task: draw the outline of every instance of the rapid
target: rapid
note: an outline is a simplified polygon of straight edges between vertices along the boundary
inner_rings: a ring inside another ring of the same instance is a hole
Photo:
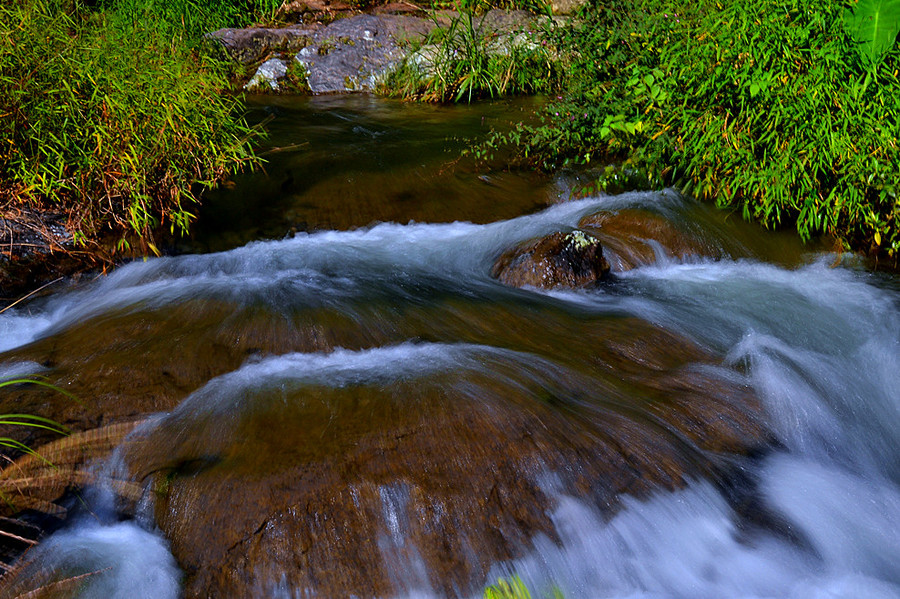
[[[472,112],[420,115],[428,144],[406,132],[407,108],[332,99],[298,107],[269,104],[283,148],[309,136],[314,149],[276,154],[266,171],[271,188],[251,177],[219,201],[241,216],[217,227],[209,218],[175,255],[135,262],[0,314],[0,380],[38,374],[78,396],[83,406],[44,389],[16,391],[14,406],[82,428],[140,418],[127,443],[93,466],[98,481],[62,528],[27,554],[35,570],[87,576],[78,597],[266,596],[477,597],[500,577],[519,576],[537,598],[558,590],[565,598],[900,598],[900,288],[896,276],[867,272],[852,260],[767,233],[666,190],[573,198],[574,174],[539,180],[530,176],[442,167],[453,157],[436,151],[449,132],[479,131],[485,120]],[[655,258],[589,289],[549,290],[508,288],[490,276],[499,254],[528,239],[576,228],[590,214],[642,209],[671,223],[707,250],[681,258],[649,240]],[[142,498],[127,511],[103,480],[132,480],[143,487]],[[277,196],[277,206],[255,212],[240,197]],[[328,161],[343,164],[331,179],[312,180]],[[341,210],[322,198],[331,193],[348,203]]]

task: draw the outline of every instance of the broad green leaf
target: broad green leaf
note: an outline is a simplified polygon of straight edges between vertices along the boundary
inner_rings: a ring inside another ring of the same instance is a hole
[[[900,0],[860,0],[855,6],[846,8],[843,17],[845,29],[857,44],[857,49],[864,62],[873,67],[881,61],[885,53],[893,46],[900,31]]]

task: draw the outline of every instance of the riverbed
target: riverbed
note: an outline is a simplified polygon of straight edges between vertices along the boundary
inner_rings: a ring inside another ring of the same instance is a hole
[[[0,315],[0,378],[35,374],[77,396],[79,403],[43,387],[0,388],[1,410],[42,414],[80,431],[125,421],[140,423],[111,456],[91,466],[99,483],[84,492],[61,530],[27,554],[44,577],[85,575],[77,597],[477,597],[500,577],[520,576],[536,598],[558,590],[565,598],[900,597],[900,290],[895,277],[867,272],[851,258],[799,243],[791,234],[767,232],[670,190],[584,195],[584,172],[544,175],[476,164],[458,155],[472,137],[527,117],[531,100],[464,107],[420,106],[356,96],[259,100],[249,106],[253,120],[270,119],[265,171],[241,176],[205,203],[192,237],[170,246],[170,256],[131,263],[90,281],[81,280]],[[533,238],[582,227],[586,216],[644,214],[691,241],[681,254],[654,239],[632,238],[651,258],[628,265],[609,249],[612,277],[598,285],[575,289],[509,288],[490,276],[501,253]],[[106,480],[128,480],[143,489],[139,500],[126,508]]]

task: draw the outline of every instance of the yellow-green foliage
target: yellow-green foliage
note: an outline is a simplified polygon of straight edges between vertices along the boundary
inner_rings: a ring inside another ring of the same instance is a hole
[[[552,41],[569,63],[568,94],[548,107],[542,127],[521,129],[504,138],[494,138],[482,151],[501,141],[521,144],[524,153],[550,168],[568,162],[588,162],[597,156],[619,158],[629,168],[676,185],[691,194],[743,212],[769,226],[793,224],[803,238],[827,232],[856,249],[897,258],[900,254],[900,151],[897,138],[900,131],[900,51],[896,38],[900,15],[888,9],[898,2],[822,2],[815,0],[618,0],[590,4],[575,25],[558,29]],[[864,43],[868,21],[854,25],[853,11],[879,10],[878,42]]]
[[[130,13],[90,10],[79,2],[67,3],[54,0],[20,0],[0,6],[0,206],[41,205],[66,212],[79,240],[89,240],[110,231],[123,241],[132,234],[152,243],[149,234],[159,224],[180,232],[186,231],[199,190],[209,187],[253,157],[247,144],[251,133],[242,120],[238,100],[221,93],[226,80],[218,67],[195,52],[170,26],[152,19],[128,18]]]
[[[484,594],[484,599],[531,599],[531,594],[521,579],[517,576],[512,576],[510,579],[500,578],[496,584],[485,589]]]
[[[486,588],[483,595],[483,599],[532,599],[532,594],[519,576],[514,575],[509,578],[499,578],[496,584]],[[564,596],[559,588],[555,587],[546,595],[550,599],[564,599]]]

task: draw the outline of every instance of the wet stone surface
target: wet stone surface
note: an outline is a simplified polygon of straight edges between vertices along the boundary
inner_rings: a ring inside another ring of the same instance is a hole
[[[587,216],[580,221],[579,226],[601,241],[605,250],[605,255],[614,271],[626,271],[637,267],[656,263],[660,258],[687,261],[706,258],[723,258],[726,252],[704,237],[701,231],[680,228],[664,217],[648,210],[631,208],[615,211],[606,211]]]
[[[24,387],[5,395],[0,410],[17,406],[41,412],[80,429],[151,412],[167,413],[159,423],[131,440],[124,453],[132,475],[155,501],[155,519],[185,575],[185,596],[269,596],[281,584],[325,596],[390,596],[419,587],[431,587],[443,596],[465,596],[478,590],[492,564],[525,554],[536,534],[555,535],[549,516],[558,492],[585,499],[612,514],[622,494],[643,497],[655,490],[681,488],[690,478],[727,476],[727,466],[770,443],[760,403],[738,378],[697,367],[716,360],[688,340],[637,319],[573,319],[563,311],[534,314],[489,302],[461,303],[449,299],[426,308],[374,302],[362,312],[322,309],[292,317],[215,302],[192,301],[172,310],[107,315],[16,351],[14,357],[46,364],[48,380],[87,400],[79,405],[44,389]],[[296,352],[366,351],[421,337],[480,345],[489,341],[519,354],[479,358],[477,367],[452,368],[420,376],[360,378],[349,384],[246,379],[246,384],[204,389],[204,382],[255,361],[279,360]],[[556,365],[549,371],[533,362],[539,357]]]
[[[594,284],[602,280],[608,275],[610,267],[603,255],[603,249],[599,239],[582,231],[574,231],[570,233],[555,233],[545,237],[525,243],[504,253],[497,261],[492,270],[492,275],[505,284],[515,287],[529,286],[545,289],[570,288],[582,287]]]

